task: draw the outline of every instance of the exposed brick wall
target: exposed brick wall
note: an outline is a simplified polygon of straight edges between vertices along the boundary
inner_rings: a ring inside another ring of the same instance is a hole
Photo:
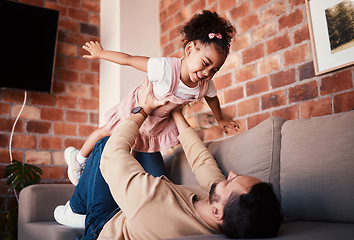
[[[68,182],[66,172],[66,166],[63,156],[64,148],[70,145],[80,147],[86,138],[98,126],[99,62],[88,60],[82,58],[84,51],[81,47],[87,40],[98,40],[99,34],[100,8],[100,0],[22,0],[18,2],[59,10],[60,14],[59,29],[53,93],[49,94],[34,92],[29,92],[26,106],[17,124],[12,142],[13,158],[20,161],[38,165],[43,169],[42,183]],[[8,148],[10,135],[14,122],[23,102],[24,91],[5,89],[0,89],[0,196],[4,197],[7,191],[7,186],[3,175],[5,166],[10,163]]]
[[[240,122],[242,131],[252,128],[262,121],[271,116],[279,116],[289,119],[307,118],[333,114],[353,110],[354,108],[353,66],[348,67],[315,77],[306,11],[305,0],[161,0],[160,5],[161,37],[162,56],[182,56],[183,50],[179,35],[180,26],[195,13],[205,9],[210,9],[229,19],[235,26],[237,30],[236,38],[232,43],[231,51],[226,62],[214,79],[220,101],[225,112]],[[199,129],[205,141],[228,137],[215,126],[215,122],[210,115],[210,110],[205,103],[198,103],[185,110],[192,125]]]

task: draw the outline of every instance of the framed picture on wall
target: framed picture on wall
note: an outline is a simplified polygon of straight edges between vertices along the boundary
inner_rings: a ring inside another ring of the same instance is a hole
[[[314,65],[316,76],[325,73],[354,64],[354,0],[306,0],[307,17],[308,19]]]

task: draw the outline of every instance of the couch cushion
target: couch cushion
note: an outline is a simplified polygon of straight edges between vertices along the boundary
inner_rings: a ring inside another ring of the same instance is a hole
[[[257,177],[264,181],[273,183],[276,193],[279,194],[279,167],[280,145],[280,133],[281,127],[285,120],[278,117],[271,117],[261,123],[255,127],[243,133],[238,134],[228,139],[221,141],[217,141],[208,143],[207,146],[217,161],[223,173],[227,175],[231,169],[240,174],[249,175]],[[186,185],[197,184],[194,176],[190,168],[182,150],[176,150],[171,169],[170,179],[175,182]]]
[[[280,166],[281,166],[280,179],[281,200],[284,216],[286,221],[295,220],[324,221],[349,222],[354,223],[354,111],[346,113],[317,118],[307,119],[293,120],[285,122],[282,129],[282,142]]]

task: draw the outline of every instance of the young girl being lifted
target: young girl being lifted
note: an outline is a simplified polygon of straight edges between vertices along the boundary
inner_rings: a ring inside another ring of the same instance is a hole
[[[137,159],[147,172],[155,176],[165,174],[162,157],[160,151],[169,148],[178,144],[177,136],[178,132],[170,112],[174,109],[204,98],[211,109],[218,123],[219,128],[226,132],[228,128],[238,130],[238,124],[229,117],[222,114],[215,86],[212,79],[224,63],[229,52],[230,44],[235,35],[236,30],[230,22],[220,17],[214,12],[205,10],[201,13],[194,15],[181,29],[182,40],[184,45],[184,58],[172,58],[168,57],[152,58],[141,56],[134,56],[124,53],[104,50],[98,42],[88,42],[82,47],[91,54],[82,56],[88,59],[102,59],[122,65],[127,65],[146,72],[148,80],[153,83],[153,90],[156,98],[167,100],[166,104],[157,109],[147,116],[143,109],[137,105],[138,92],[140,85],[136,88],[123,100],[106,113],[106,124],[93,132],[85,142],[80,151],[73,147],[68,147],[65,151],[64,156],[68,166],[68,175],[71,182],[76,185],[80,177],[85,163],[97,141],[106,136],[110,136],[119,122],[126,119],[132,113],[139,113],[145,116],[146,120],[140,129],[139,134],[133,147]]]

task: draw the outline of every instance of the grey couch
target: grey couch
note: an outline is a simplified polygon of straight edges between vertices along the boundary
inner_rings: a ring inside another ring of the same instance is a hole
[[[354,239],[354,111],[346,113],[310,119],[291,120],[287,121],[278,117],[271,117],[252,129],[225,140],[207,143],[208,147],[219,164],[224,174],[234,169],[237,173],[255,176],[264,181],[272,183],[277,195],[281,201],[284,221],[276,239],[299,239],[303,240],[324,239]],[[25,188],[20,194],[19,217],[19,238],[28,240],[35,239],[74,239],[76,234],[84,230],[61,226],[54,221],[53,212],[56,205],[66,203],[75,188],[71,185],[36,185]],[[169,178],[177,184],[197,185],[196,180],[181,149],[177,149],[174,153],[165,157],[166,164],[169,168]],[[189,236],[179,239],[226,239],[224,235],[209,235],[207,236]]]

